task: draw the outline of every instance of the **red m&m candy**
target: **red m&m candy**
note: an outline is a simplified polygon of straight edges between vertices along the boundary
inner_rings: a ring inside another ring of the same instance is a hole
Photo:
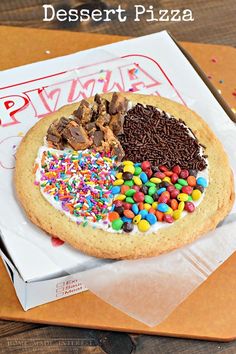
[[[150,180],[151,176],[152,178],[153,172],[151,169],[151,168],[147,169],[146,168],[145,172]]]
[[[180,193],[180,191],[176,189],[174,189],[170,194],[171,199],[173,199],[177,198],[178,194]]]
[[[133,198],[136,203],[143,202],[144,200],[144,194],[141,192],[136,192],[133,196]]]
[[[165,178],[165,174],[162,172],[159,171],[155,173],[154,176],[161,179]]]
[[[188,212],[190,213],[194,212],[195,208],[195,205],[191,202],[186,202],[185,205],[184,209]]]
[[[178,175],[180,174],[181,170],[180,166],[178,165],[177,165],[173,167],[172,170],[172,171]]]
[[[160,167],[159,165],[159,170],[163,172],[169,171],[168,170],[168,168],[166,166],[162,165]]]
[[[123,202],[120,200],[114,200],[113,203],[116,207],[119,207],[123,205]]]
[[[125,210],[127,210],[131,209],[132,205],[132,204],[125,202],[123,202],[123,206]]]
[[[175,190],[175,187],[173,185],[169,185],[168,187],[167,185],[167,191],[171,193],[171,192]]]
[[[179,177],[177,173],[173,173],[171,177],[171,181],[174,185],[176,183]]]
[[[187,194],[190,195],[192,193],[193,189],[191,186],[183,186],[182,188],[182,192]]]
[[[150,169],[151,165],[149,161],[144,161],[141,163],[141,167],[143,171],[147,171],[145,170]]]
[[[189,171],[185,169],[183,171],[182,169],[179,175],[180,178],[182,179],[186,179],[189,175]]]
[[[140,187],[136,185],[135,185],[131,187],[133,188],[132,189],[136,190],[137,191],[141,190],[140,189]]]
[[[168,223],[173,223],[174,221],[173,217],[169,214],[165,214],[163,220]]]
[[[158,203],[167,203],[169,199],[168,196],[164,195],[161,195],[158,200]]]

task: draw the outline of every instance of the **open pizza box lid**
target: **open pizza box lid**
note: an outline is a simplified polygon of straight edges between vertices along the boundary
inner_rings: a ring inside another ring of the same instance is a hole
[[[82,98],[92,96],[96,93],[107,91],[130,91],[164,96],[188,106],[205,119],[221,140],[225,137],[218,132],[218,121],[223,122],[227,137],[224,142],[225,149],[230,156],[232,142],[227,134],[233,124],[228,118],[234,119],[234,115],[217,91],[210,83],[194,61],[176,42],[171,35],[165,31],[155,34],[111,44],[61,57],[2,71],[0,75],[1,86],[0,91],[0,106],[2,125],[0,143],[1,168],[0,183],[0,190],[5,202],[0,204],[1,253],[3,260],[15,287],[17,295],[22,305],[25,310],[87,289],[81,284],[79,276],[80,271],[97,267],[106,264],[106,260],[99,260],[82,254],[67,245],[58,245],[55,240],[45,236],[42,231],[29,222],[16,200],[12,181],[15,161],[15,152],[24,134],[43,116],[67,104],[78,101]],[[135,78],[129,74],[133,68],[138,69]]]

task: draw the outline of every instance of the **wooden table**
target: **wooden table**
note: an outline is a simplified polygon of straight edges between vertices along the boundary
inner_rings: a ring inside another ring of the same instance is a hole
[[[62,23],[48,23],[42,22],[42,0],[1,0],[0,5],[0,24],[44,28],[67,29],[75,31],[81,31],[134,36],[146,34],[168,28],[178,40],[229,45],[236,46],[236,33],[235,18],[236,0],[228,0],[223,3],[219,0],[206,1],[202,0],[171,1],[167,0],[153,1],[138,1],[130,0],[128,6],[119,1],[89,1],[89,7],[113,8],[121,3],[131,15],[134,4],[143,3],[146,7],[152,4],[157,8],[167,9],[176,8],[191,8],[196,20],[190,23],[157,23],[147,24],[143,21],[136,23],[130,20],[123,24],[118,21],[96,25],[89,23],[83,26],[79,24],[68,27]],[[4,321],[0,321],[0,353],[29,353],[33,352],[44,353],[109,353],[113,354],[140,353],[159,353],[163,354],[182,353],[190,354],[199,353],[236,353],[236,342],[223,343],[149,336],[72,328],[39,325]],[[59,8],[78,7],[85,2],[73,0],[66,1],[55,0],[49,1]]]
[[[120,35],[127,36],[139,36],[151,33],[165,29],[169,30],[175,37],[178,41],[185,41],[229,45],[236,46],[236,28],[235,24],[236,2],[235,0],[168,0],[129,0],[125,1],[115,0],[53,0],[49,1],[37,0],[0,0],[0,25],[6,25],[25,26],[29,27],[59,29],[68,29],[72,31],[81,31]],[[55,8],[80,8],[84,7],[89,9],[98,8],[102,9],[106,8],[110,9],[115,8],[121,3],[122,8],[126,9],[128,18],[126,22],[121,23],[116,20],[109,22],[86,22],[82,23],[76,22],[43,22],[43,13],[42,4],[47,3],[53,4]],[[134,22],[134,4],[144,4],[147,10],[149,5],[153,5],[156,14],[159,9],[191,9],[193,13],[194,21],[190,22],[146,22],[144,17],[140,22]]]

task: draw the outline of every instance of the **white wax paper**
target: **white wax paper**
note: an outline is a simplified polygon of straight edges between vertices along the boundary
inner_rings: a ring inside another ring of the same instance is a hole
[[[158,257],[129,261],[121,261],[114,263],[92,270],[81,273],[80,280],[94,293],[108,303],[149,326],[156,326],[161,322],[189,295],[216,269],[236,250],[236,220],[219,228],[215,231],[208,234],[208,236],[199,240],[193,244],[176,251]]]

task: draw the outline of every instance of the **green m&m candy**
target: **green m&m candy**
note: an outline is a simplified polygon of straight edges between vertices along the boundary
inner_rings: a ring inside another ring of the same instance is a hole
[[[150,195],[146,195],[144,199],[146,203],[151,204],[155,201],[154,200]]]
[[[123,221],[119,218],[112,221],[112,228],[117,231],[121,230],[121,229],[123,225]]]

